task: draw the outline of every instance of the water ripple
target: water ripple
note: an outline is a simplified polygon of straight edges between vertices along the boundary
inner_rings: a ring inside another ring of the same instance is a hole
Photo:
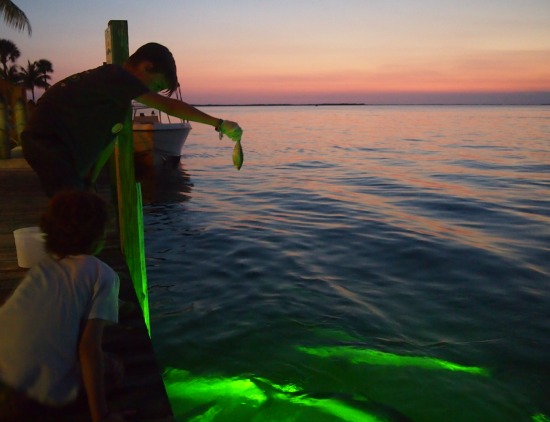
[[[180,190],[185,184],[185,200],[155,202],[145,208],[147,258],[155,346],[164,365],[210,374],[255,374],[278,381],[293,380],[311,391],[358,395],[390,405],[414,420],[464,422],[473,420],[515,422],[544,411],[550,391],[550,295],[547,288],[550,275],[550,184],[548,108],[464,107],[420,107],[264,108],[244,107],[229,110],[246,128],[243,144],[246,160],[239,173],[230,163],[230,148],[197,127],[180,170],[185,183],[165,183]],[[466,375],[361,365],[336,357],[323,360],[298,353],[297,346],[349,346],[357,350],[376,348],[400,356],[426,356],[487,368],[493,376],[482,379]]]

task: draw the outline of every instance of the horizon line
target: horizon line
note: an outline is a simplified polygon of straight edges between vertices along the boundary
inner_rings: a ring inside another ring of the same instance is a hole
[[[243,107],[248,106],[260,106],[264,107],[277,106],[550,106],[550,103],[367,103],[345,102],[325,102],[321,103],[218,103],[196,104],[192,105],[196,107],[208,107],[231,106]]]

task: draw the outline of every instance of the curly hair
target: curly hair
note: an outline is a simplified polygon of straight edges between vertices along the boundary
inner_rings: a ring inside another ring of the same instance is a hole
[[[40,226],[46,236],[46,251],[61,256],[84,254],[92,254],[103,239],[108,219],[108,212],[107,203],[95,193],[81,191],[64,191],[55,195],[48,204],[42,216]]]

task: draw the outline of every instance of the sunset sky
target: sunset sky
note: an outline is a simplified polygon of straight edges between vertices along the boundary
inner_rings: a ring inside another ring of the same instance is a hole
[[[146,42],[155,41],[165,45],[175,54],[184,100],[194,104],[208,104],[357,102],[366,103],[550,103],[550,0],[217,0],[91,0],[13,0],[30,18],[33,32],[31,37],[0,22],[0,37],[12,40],[23,53],[17,63],[22,65],[45,57],[54,64],[53,83],[77,71],[99,66],[105,59],[104,32],[109,20],[128,20],[131,52]]]

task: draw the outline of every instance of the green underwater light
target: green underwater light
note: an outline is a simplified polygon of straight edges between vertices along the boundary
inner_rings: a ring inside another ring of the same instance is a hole
[[[222,399],[243,401],[250,405],[255,407],[260,405],[267,400],[267,397],[257,385],[249,379],[236,377],[191,377],[187,371],[172,369],[166,372],[164,379],[165,384],[169,397],[182,397],[188,400],[199,402],[205,402]]]
[[[464,372],[477,375],[485,376],[489,376],[489,371],[484,368],[472,366],[466,366],[439,359],[429,357],[413,356],[405,356],[369,349],[360,349],[348,346],[336,346],[332,347],[298,347],[299,351],[312,355],[325,358],[334,357],[347,359],[352,363],[357,364],[361,363],[373,365],[398,366],[398,367],[407,366],[419,367],[426,369],[435,369]]]
[[[253,380],[257,385],[262,386],[266,389],[270,389],[277,390],[283,393],[289,393],[287,394],[297,393],[302,391],[302,389],[294,384],[290,384],[282,385],[276,384],[265,378],[259,377],[252,377]]]
[[[550,417],[547,416],[541,413],[540,413],[533,415],[532,418],[531,418],[533,422],[550,422]]]
[[[187,371],[175,369],[168,369],[164,375],[164,380],[166,389],[176,416],[187,414],[186,420],[193,422],[208,422],[218,420],[233,420],[234,413],[245,412],[250,408],[254,409],[254,420],[282,422],[288,414],[288,420],[296,421],[297,415],[305,409],[326,415],[330,415],[344,422],[387,422],[388,418],[381,418],[375,414],[377,410],[360,409],[342,400],[330,397],[326,398],[316,398],[303,393],[301,388],[293,384],[278,385],[265,378],[255,377],[194,377]],[[365,407],[377,407],[364,399]],[[273,414],[274,408],[278,408],[280,413]],[[194,413],[190,418],[189,412]]]
[[[316,408],[324,413],[332,415],[337,417],[343,421],[350,422],[384,422],[386,421],[374,415],[370,414],[346,404],[339,400],[333,399],[317,399],[306,397],[295,397],[289,399],[290,402],[299,405],[312,407]]]

